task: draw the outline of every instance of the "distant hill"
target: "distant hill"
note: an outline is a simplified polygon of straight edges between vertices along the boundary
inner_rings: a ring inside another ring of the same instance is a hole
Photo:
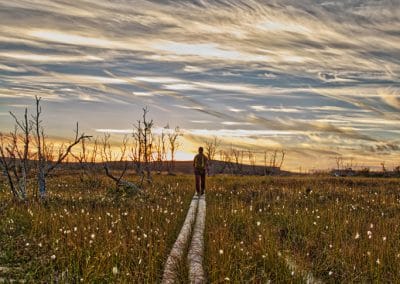
[[[288,175],[292,172],[285,171],[281,171],[279,167],[266,167],[258,165],[237,164],[233,163],[228,163],[221,161],[216,160],[210,163],[210,175],[219,174],[225,174],[248,175]],[[173,173],[188,174],[193,174],[193,161],[176,161],[174,168]],[[162,166],[156,162],[152,162],[150,166],[152,171],[159,172],[167,173],[171,163],[167,161],[163,162]],[[77,169],[80,167],[79,163],[73,162],[63,163],[62,169]],[[111,162],[110,167],[117,170],[124,168],[125,164],[124,162]],[[133,162],[129,162],[129,169],[134,171],[135,167]],[[100,169],[102,168],[102,162],[94,165]]]

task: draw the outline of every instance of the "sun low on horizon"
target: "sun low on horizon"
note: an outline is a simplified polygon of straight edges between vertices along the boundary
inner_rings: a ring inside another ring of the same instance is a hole
[[[48,135],[61,140],[71,138],[76,120],[86,134],[97,136],[110,132],[115,142],[132,129],[132,125],[141,117],[143,108],[148,106],[148,116],[154,120],[156,130],[179,127],[182,134],[177,160],[189,160],[205,141],[218,137],[221,147],[251,150],[260,154],[283,149],[286,153],[285,170],[334,168],[336,157],[356,161],[357,166],[373,167],[385,162],[389,168],[400,164],[400,6],[397,1],[380,1],[364,0],[342,1],[322,0],[244,1],[236,0],[146,1],[138,0],[104,1],[82,0],[78,1],[16,0],[0,2],[0,132],[13,130],[13,121],[8,111],[21,115],[25,106],[32,110],[35,96],[42,97],[43,119]]]

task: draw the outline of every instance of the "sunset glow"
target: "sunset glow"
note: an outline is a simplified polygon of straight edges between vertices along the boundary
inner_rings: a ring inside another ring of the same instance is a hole
[[[179,126],[183,134],[177,159],[190,160],[197,147],[215,135],[221,140],[221,147],[236,147],[261,152],[286,149],[285,170],[333,168],[337,156],[355,160],[358,166],[377,166],[385,160],[389,168],[400,163],[400,5],[395,1],[331,1],[325,0],[243,1],[235,0],[213,1],[200,0],[182,1],[95,1],[91,0],[69,1],[34,1],[16,0],[0,2],[0,128],[3,133],[13,129],[13,121],[8,112],[22,113],[24,107],[32,108],[35,94],[43,98],[43,120],[49,135],[63,139],[73,136],[73,127],[77,120],[83,132],[95,136],[110,132],[115,142],[129,132],[140,117],[142,108],[148,106],[158,132],[168,124],[172,128]]]

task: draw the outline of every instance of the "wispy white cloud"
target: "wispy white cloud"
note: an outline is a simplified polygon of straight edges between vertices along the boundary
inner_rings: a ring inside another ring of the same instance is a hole
[[[381,98],[385,103],[394,108],[398,110],[400,110],[400,91],[399,89],[391,88],[385,88],[387,89],[382,89],[378,90],[378,93]]]
[[[300,110],[296,108],[287,108],[281,107],[277,108],[273,108],[262,105],[253,105],[255,106],[250,106],[251,108],[252,109],[258,112],[270,112],[287,113],[296,113],[300,112]]]
[[[243,53],[233,49],[224,49],[218,46],[218,44],[212,43],[196,43],[166,42],[161,42],[153,44],[153,48],[163,51],[167,52],[173,55],[184,55],[198,57],[205,59],[216,59],[238,61],[265,61],[269,58],[266,56],[256,55],[245,53]]]
[[[58,115],[62,121],[76,120],[70,115],[74,110],[88,121],[89,128],[110,130],[125,121],[127,130],[133,121],[126,121],[139,112],[143,106],[149,105],[156,121],[171,122],[181,125],[189,137],[217,135],[247,147],[284,147],[292,150],[293,161],[307,157],[310,161],[336,154],[357,155],[361,158],[380,151],[391,152],[394,158],[398,150],[390,146],[398,137],[400,67],[398,5],[393,1],[338,1],[323,0],[311,3],[307,0],[283,0],[278,2],[226,0],[222,1],[135,1],[135,5],[126,1],[84,1],[16,0],[0,3],[0,95],[2,108],[28,104],[33,95],[39,95],[51,102],[50,115]],[[10,126],[1,119],[0,126],[6,128]],[[99,109],[105,114],[99,117]]]
[[[76,62],[97,61],[101,61],[102,59],[98,57],[90,55],[76,55],[46,54],[38,54],[22,52],[0,52],[0,58],[8,58],[23,61],[27,61],[45,63],[58,62],[62,63],[63,62]],[[11,71],[10,69],[7,70]]]

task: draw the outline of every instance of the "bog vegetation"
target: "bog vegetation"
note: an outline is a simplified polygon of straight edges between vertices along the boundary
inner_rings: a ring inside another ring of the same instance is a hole
[[[400,202],[399,184],[397,179],[373,180],[369,178],[297,177],[245,177],[217,176],[209,179],[209,188],[207,192],[207,212],[205,236],[205,270],[208,280],[213,283],[229,282],[302,282],[310,273],[316,279],[326,282],[396,282],[400,277],[400,230],[399,226]],[[82,183],[77,176],[63,173],[48,180],[49,191],[47,204],[34,202],[18,203],[11,201],[5,183],[2,183],[0,219],[0,272],[3,279],[24,279],[32,282],[41,281],[80,282],[112,281],[129,283],[138,282],[157,282],[161,280],[164,263],[181,227],[193,193],[192,176],[158,176],[138,194],[126,195],[116,195],[113,183],[105,177],[98,179],[97,183]],[[182,283],[187,281],[186,269],[180,269]]]
[[[109,134],[96,139],[79,132],[78,123],[71,143],[56,148],[48,141],[41,118],[40,98],[36,99],[36,113],[30,117],[26,110],[22,119],[13,114],[16,124],[15,132],[1,136],[0,161],[4,175],[0,179],[0,282],[12,281],[72,283],[83,282],[152,283],[161,281],[165,262],[182,225],[194,192],[192,176],[174,174],[175,164],[174,158],[181,134],[178,127],[154,136],[153,121],[147,118],[148,110],[144,109],[130,136],[123,138],[119,152],[114,152]],[[247,176],[242,174],[256,173],[254,152],[236,149],[218,150],[219,142],[216,138],[207,142],[205,147],[215,172],[228,173],[237,175],[220,174],[209,178],[207,190],[207,212],[204,236],[205,240],[204,270],[208,282],[259,283],[350,282],[396,282],[400,277],[400,201],[399,180],[395,178],[309,176],[270,176],[284,163],[285,151],[274,150],[265,155],[265,163],[260,176]],[[183,262],[179,270],[179,282],[188,283],[188,271]],[[246,168],[242,165],[246,156],[251,162]],[[73,166],[64,164],[67,158],[75,162]],[[223,164],[215,162],[218,153]]]

